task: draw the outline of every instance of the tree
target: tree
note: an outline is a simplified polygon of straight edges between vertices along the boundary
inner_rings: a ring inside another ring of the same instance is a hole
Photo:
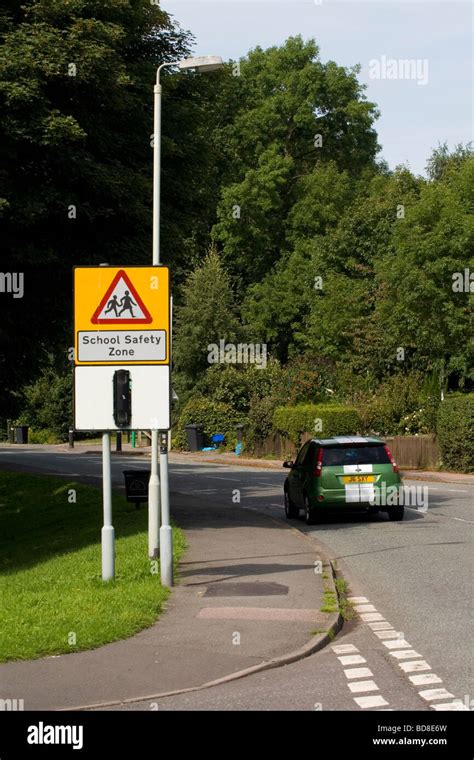
[[[377,267],[377,276],[384,297],[378,303],[376,317],[378,324],[384,328],[384,341],[387,354],[395,355],[396,346],[405,347],[407,365],[429,372],[436,368],[443,386],[444,379],[454,374],[457,382],[462,385],[469,378],[473,379],[474,349],[472,338],[472,292],[465,278],[465,270],[474,269],[474,158],[471,154],[463,159],[452,161],[448,170],[443,172],[440,179],[422,187],[418,202],[408,209],[405,220],[394,227],[392,251],[380,260]]]
[[[174,352],[174,367],[185,388],[190,388],[209,365],[210,344],[219,344],[221,340],[228,342],[235,342],[239,333],[239,324],[235,315],[235,306],[229,278],[215,249],[211,249],[202,263],[189,275],[183,288],[182,305],[176,309],[176,330],[173,342]]]
[[[152,133],[152,88],[158,63],[187,56],[191,39],[158,6],[146,0],[123,2],[119,0],[30,0],[26,3],[9,0],[0,17],[0,107],[5,116],[0,127],[0,216],[2,220],[2,271],[24,273],[25,291],[23,300],[2,294],[2,319],[0,325],[0,415],[15,416],[15,400],[9,392],[33,378],[51,351],[64,357],[72,341],[71,298],[71,267],[77,264],[112,263],[145,264],[151,257]],[[180,110],[181,96],[190,85],[186,74],[166,83],[173,105],[173,119],[164,119],[163,175],[166,191],[163,195],[163,260],[172,263],[175,252],[189,249],[188,241],[200,236],[193,219],[184,209],[190,197],[196,200],[192,188],[201,165],[208,166],[207,141],[201,127],[188,140],[187,127],[190,117],[202,122],[196,99],[186,103],[186,109]],[[170,180],[178,163],[174,139],[180,139],[179,182]],[[196,201],[196,215],[209,200]],[[182,166],[194,164],[186,173]]]
[[[260,281],[290,249],[285,236],[291,212],[313,181],[311,177],[325,164],[332,162],[336,169],[356,178],[368,166],[373,166],[378,147],[373,123],[378,114],[374,105],[366,100],[356,76],[358,70],[338,67],[333,61],[323,65],[319,59],[319,51],[314,39],[304,43],[300,36],[288,39],[284,45],[263,50],[258,47],[250,52],[247,59],[240,62],[240,76],[233,79],[239,96],[233,120],[216,131],[215,138],[231,165],[231,179],[224,170],[221,198],[217,211],[218,221],[213,230],[213,238],[222,248],[223,259],[242,297],[250,283]]]

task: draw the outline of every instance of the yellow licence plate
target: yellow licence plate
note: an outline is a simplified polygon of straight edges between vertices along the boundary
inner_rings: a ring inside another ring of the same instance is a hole
[[[371,483],[375,482],[375,475],[351,475],[349,476],[343,476],[343,484],[354,483]]]

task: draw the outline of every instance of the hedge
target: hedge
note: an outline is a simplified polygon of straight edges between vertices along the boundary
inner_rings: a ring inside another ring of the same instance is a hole
[[[283,406],[276,409],[273,416],[273,425],[276,430],[289,438],[298,447],[302,433],[312,433],[316,437],[327,438],[337,435],[346,435],[355,434],[360,428],[361,423],[359,415],[356,409],[348,406],[332,404],[302,404],[294,406]]]
[[[176,428],[176,433],[173,439],[173,446],[182,450],[188,450],[185,426],[189,424],[199,424],[204,426],[204,446],[211,446],[211,436],[220,433],[225,434],[225,445],[235,446],[237,438],[236,431],[236,423],[245,422],[245,416],[235,411],[234,407],[229,404],[211,400],[201,396],[192,398],[183,406]]]
[[[470,472],[474,470],[474,394],[469,394],[448,396],[439,406],[437,417],[437,433],[443,467],[464,472]]]

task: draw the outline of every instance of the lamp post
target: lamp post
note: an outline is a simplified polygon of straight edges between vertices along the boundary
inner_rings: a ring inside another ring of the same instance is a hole
[[[160,556],[161,581],[164,586],[173,586],[173,559],[172,532],[170,522],[168,476],[168,461],[167,438],[162,435],[160,445],[161,491],[158,470],[158,430],[152,430],[151,472],[149,484],[149,516],[148,551],[150,558]],[[202,72],[211,71],[220,68],[223,64],[222,58],[217,56],[202,56],[183,59],[179,61],[163,63],[157,69],[154,90],[153,170],[153,265],[160,265],[160,176],[161,154],[161,105],[162,87],[160,81],[161,70],[166,67],[176,67],[180,70],[193,69]],[[160,529],[160,500],[163,520]]]

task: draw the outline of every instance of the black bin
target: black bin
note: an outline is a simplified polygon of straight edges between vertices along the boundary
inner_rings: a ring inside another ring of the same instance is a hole
[[[204,437],[203,436],[203,426],[196,424],[185,425],[188,446],[191,451],[198,451],[202,450]]]
[[[148,488],[151,471],[149,470],[129,470],[123,472],[125,483],[127,501],[139,505],[140,503],[148,500]]]
[[[28,438],[29,426],[16,426],[14,429],[15,439],[15,443],[20,444],[28,444]]]

